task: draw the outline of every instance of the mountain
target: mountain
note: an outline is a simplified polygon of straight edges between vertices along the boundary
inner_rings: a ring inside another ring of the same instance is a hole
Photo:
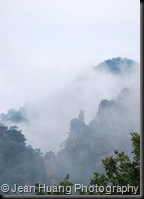
[[[139,101],[139,89],[138,74],[135,69],[136,62],[130,59],[117,57],[107,60],[95,67],[95,70],[85,74],[86,77],[70,83],[64,91],[47,99],[43,102],[35,105],[27,104],[17,110],[12,108],[6,113],[0,114],[0,122],[8,126],[8,127],[1,125],[0,128],[1,143],[0,148],[0,168],[1,174],[6,167],[6,172],[2,173],[1,183],[4,181],[10,184],[15,180],[17,184],[23,183],[27,184],[37,182],[43,183],[45,182],[49,185],[60,182],[68,173],[74,183],[79,183],[88,184],[90,179],[95,171],[103,172],[103,168],[101,162],[102,158],[112,155],[114,149],[125,152],[130,155],[131,153],[130,132],[139,131],[140,123],[139,112],[140,114]],[[45,146],[45,152],[42,156],[40,150],[34,149],[34,144],[40,147]],[[56,153],[51,147],[61,144],[59,149]],[[15,127],[9,128],[14,125],[22,129],[23,134]],[[32,146],[27,146],[28,143],[33,143]],[[90,115],[89,120],[86,119],[88,114]],[[25,175],[24,177],[21,173],[21,169]],[[111,76],[107,76],[109,70]],[[101,74],[100,70],[106,71]],[[78,116],[75,115],[80,109]],[[11,168],[12,164],[16,169]],[[27,143],[24,136],[26,134]],[[126,74],[124,77],[122,74]]]
[[[134,130],[133,125],[130,118],[130,110],[122,105],[113,100],[102,100],[99,105],[98,111],[94,120],[89,123],[87,126],[84,121],[84,112],[81,110],[77,118],[72,119],[70,123],[70,129],[68,134],[68,138],[64,141],[62,149],[55,156],[53,155],[51,161],[54,169],[53,173],[56,174],[55,178],[50,176],[49,177],[52,181],[52,182],[59,178],[59,181],[68,173],[73,181],[79,183],[88,183],[88,179],[92,178],[92,174],[95,170],[103,172],[103,169],[101,163],[101,159],[107,156],[112,155],[114,149],[126,151],[129,155],[131,151],[130,138],[130,131]],[[51,166],[47,167],[48,170],[51,170]],[[49,162],[50,155],[49,158],[44,161]]]
[[[133,66],[137,64],[134,60],[126,58],[118,57],[116,58],[114,58],[106,60],[98,65],[96,66],[95,67],[96,70],[107,70],[114,74],[130,73],[132,71],[133,67]]]
[[[18,123],[27,122],[27,118],[25,116],[25,112],[23,108],[19,108],[19,110],[13,109],[8,110],[8,112],[6,114],[2,113],[0,115],[0,121],[4,123],[6,121],[8,121],[14,123]]]
[[[139,77],[137,73],[139,66],[134,64],[137,63],[131,59],[118,57],[106,60],[100,64],[96,66],[93,71],[93,67],[88,67],[87,71],[82,71],[79,76],[70,81],[63,89],[49,95],[43,100],[38,103],[34,103],[30,102],[19,108],[10,110],[6,113],[0,114],[0,122],[4,124],[9,127],[15,125],[22,129],[26,137],[29,141],[29,144],[36,148],[40,147],[43,152],[50,150],[57,152],[59,151],[59,144],[63,142],[67,137],[67,131],[69,127],[69,121],[76,116],[79,110],[84,110],[85,114],[85,123],[87,124],[92,121],[96,114],[98,110],[98,105],[103,98],[108,100],[113,99],[121,104],[125,107],[127,107],[130,109],[133,119],[133,123],[137,123],[139,125],[138,121],[139,107],[138,105],[139,101],[139,83],[138,81]],[[110,72],[113,71],[122,71],[118,73]],[[125,73],[121,72],[126,68]],[[127,93],[123,90],[126,88],[127,89]]]
[[[0,125],[0,173],[1,179],[0,177],[0,182],[1,186],[4,183],[8,184],[10,187],[14,187],[14,184],[25,186],[33,185],[37,182],[43,183],[47,181],[46,174],[46,172],[43,158],[39,149],[34,150],[30,145],[28,147],[26,144],[26,140],[24,136],[20,130],[17,129],[19,128],[12,126],[14,127],[9,128],[1,124]],[[7,194],[11,196],[12,192],[2,192],[2,190],[0,190],[0,194]],[[13,193],[14,196],[16,194],[14,193]]]

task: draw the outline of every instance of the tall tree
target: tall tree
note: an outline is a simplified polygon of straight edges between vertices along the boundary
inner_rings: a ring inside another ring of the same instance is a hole
[[[104,174],[98,173],[99,172],[94,172],[94,177],[90,181],[90,186],[93,185],[102,186],[102,184],[105,188],[103,192],[92,192],[84,193],[80,191],[80,194],[91,194],[91,195],[95,194],[100,195],[107,194],[106,187],[107,186],[116,187],[120,187],[129,185],[133,186],[138,187],[137,192],[135,193],[130,189],[126,191],[126,190],[122,193],[122,191],[118,190],[115,188],[110,194],[114,195],[118,195],[122,194],[126,195],[132,195],[134,194],[139,195],[140,193],[140,136],[137,132],[132,132],[131,134],[131,138],[133,149],[132,154],[133,152],[133,157],[132,161],[125,153],[126,152],[118,152],[116,149],[114,152],[115,156],[105,157],[107,158],[102,159],[102,162],[104,166],[105,172]]]

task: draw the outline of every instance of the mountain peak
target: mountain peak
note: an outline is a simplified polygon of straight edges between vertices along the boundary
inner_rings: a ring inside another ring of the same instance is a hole
[[[105,69],[109,71],[114,74],[119,74],[123,72],[131,72],[131,71],[133,67],[136,63],[134,60],[128,58],[116,57],[118,58],[114,58],[106,60],[98,65],[94,67],[96,68],[95,69],[101,70],[102,68],[102,70]]]

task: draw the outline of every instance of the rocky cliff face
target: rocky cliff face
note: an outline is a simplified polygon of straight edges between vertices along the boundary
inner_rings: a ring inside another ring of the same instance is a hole
[[[22,167],[26,171],[27,181],[34,183],[37,179],[42,182],[45,178],[49,184],[59,183],[68,173],[73,182],[88,184],[90,179],[95,171],[99,172],[103,171],[101,159],[105,157],[113,154],[113,150],[125,151],[126,153],[131,154],[130,132],[139,130],[140,124],[140,120],[137,116],[140,112],[138,107],[139,103],[138,93],[139,93],[138,87],[134,86],[138,83],[134,80],[130,85],[126,79],[129,77],[133,69],[135,62],[132,60],[124,58],[112,58],[114,59],[107,60],[95,67],[94,74],[100,69],[111,73],[110,77],[113,76],[118,78],[125,73],[125,77],[121,79],[125,81],[128,84],[118,90],[119,94],[112,98],[108,99],[108,97],[99,99],[97,104],[95,104],[95,99],[97,98],[97,93],[94,86],[95,81],[90,82],[94,85],[88,84],[81,84],[82,92],[74,92],[70,89],[65,92],[65,96],[61,99],[56,98],[56,99],[50,108],[49,103],[45,104],[42,110],[40,110],[35,106],[31,109],[31,105],[27,105],[17,110],[11,109],[5,114],[0,114],[0,122],[10,126],[14,125],[18,126],[22,129],[26,127],[27,134],[32,134],[33,143],[37,141],[38,144],[43,144],[43,139],[47,149],[51,143],[51,137],[53,136],[56,142],[60,136],[64,140],[59,151],[55,153],[52,151],[46,152],[44,156],[42,157],[39,152],[26,146],[24,155],[23,151],[14,151],[14,155],[18,155],[24,159]],[[7,149],[1,144],[0,158],[1,164],[1,172],[4,167],[10,168],[4,160]],[[90,122],[86,122],[87,111],[91,106],[91,110],[99,110],[94,112],[94,115]],[[67,138],[63,138],[64,133],[61,128],[66,124],[66,120],[69,121],[69,130],[67,126]],[[77,110],[82,109],[75,119],[72,115],[73,109]],[[77,109],[83,101],[83,96],[85,99],[86,105]],[[100,93],[101,91],[103,81],[101,83],[97,82]],[[40,176],[38,167],[44,171]],[[53,126],[58,131],[55,137]],[[20,181],[25,176],[17,176]],[[91,92],[85,92],[85,85],[87,90],[91,89]],[[2,135],[3,129],[1,126],[0,131],[1,137]],[[90,96],[94,98],[94,100],[89,101]],[[67,119],[67,115],[71,115],[70,120]],[[5,139],[1,140],[1,142],[6,144]],[[10,172],[7,177],[13,179],[11,176]],[[70,94],[68,98],[65,99],[66,94]],[[31,172],[33,168],[34,163],[35,172]],[[11,157],[11,163],[13,163],[13,159]],[[15,143],[11,142],[9,143],[13,145]],[[72,101],[68,100],[73,97]],[[87,98],[85,98],[85,94],[87,94]],[[19,148],[19,144],[15,146]],[[14,175],[16,175],[16,171],[14,171]],[[75,107],[75,102],[78,102]],[[14,137],[17,141],[17,136]],[[40,178],[41,175],[45,177]],[[44,109],[48,107],[46,111]],[[35,139],[36,137],[41,139]],[[38,166],[38,162],[41,164]]]
[[[64,176],[68,173],[75,182],[80,183],[84,182],[88,184],[88,179],[91,179],[92,172],[97,171],[102,171],[101,164],[101,159],[105,157],[113,154],[113,150],[116,149],[122,151],[126,151],[129,155],[131,151],[130,132],[134,130],[132,122],[130,116],[131,114],[129,109],[118,102],[114,100],[109,100],[105,99],[100,102],[98,111],[93,121],[91,121],[89,125],[86,125],[84,121],[84,112],[80,111],[78,118],[71,120],[70,125],[69,137],[65,140],[63,149],[60,151],[58,153],[53,160],[53,164],[55,165],[55,175],[57,172],[57,177],[60,181],[60,176]],[[52,178],[55,182],[56,179]],[[49,168],[49,172],[52,170]],[[52,160],[47,160],[48,162]]]
[[[95,123],[95,124],[99,130],[103,135],[109,134],[110,135],[116,135],[117,135],[117,137],[120,132],[121,134],[124,129],[127,133],[127,131],[130,130],[131,124],[130,114],[130,110],[119,103],[113,100],[105,100],[107,99],[100,101],[99,109],[95,118],[93,122],[91,123]],[[125,132],[124,133],[125,135]]]

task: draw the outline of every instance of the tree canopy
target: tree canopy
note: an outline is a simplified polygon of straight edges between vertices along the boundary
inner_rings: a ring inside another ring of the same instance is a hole
[[[80,195],[103,195],[108,194],[106,187],[124,187],[128,185],[137,187],[135,193],[132,188],[128,190],[124,189],[125,190],[121,191],[115,188],[111,192],[111,194],[109,190],[109,194],[114,195],[122,195],[120,194],[127,195],[132,195],[134,194],[139,195],[140,193],[140,136],[137,132],[132,132],[131,134],[131,138],[133,150],[132,151],[133,155],[132,159],[127,156],[124,151],[120,152],[118,150],[114,150],[114,156],[106,157],[102,159],[102,161],[104,168],[105,172],[103,173],[94,172],[94,175],[92,179],[90,179],[90,184],[88,185],[89,187],[94,185],[98,186],[102,186],[104,187],[104,191],[100,192],[93,192],[89,191],[85,192],[81,190],[78,191]],[[62,185],[66,188],[68,185],[71,186],[75,183],[69,181],[69,175],[67,175],[66,178],[65,177],[63,181],[61,181],[59,185],[55,185],[58,186]],[[37,195],[43,195],[47,194],[58,195],[64,195],[67,193],[65,192],[58,191],[56,192],[52,192],[45,193],[37,190]]]
[[[137,132],[132,132],[131,134],[131,138],[133,149],[132,154],[133,152],[133,158],[132,160],[126,155],[124,151],[120,152],[116,150],[114,150],[114,156],[107,157],[101,160],[104,166],[105,172],[106,173],[102,174],[97,172],[94,172],[94,176],[90,181],[90,185],[94,185],[96,184],[99,186],[103,185],[105,187],[109,185],[112,187],[117,186],[125,186],[129,185],[133,186],[138,187],[138,189],[136,193],[137,195],[140,194],[140,136]],[[135,194],[132,190],[132,189],[123,192],[115,190],[110,194],[115,195],[123,194],[127,195],[131,195]],[[106,189],[105,190],[105,191],[101,193],[85,193],[88,194],[107,194]],[[81,194],[83,194],[82,191]]]

